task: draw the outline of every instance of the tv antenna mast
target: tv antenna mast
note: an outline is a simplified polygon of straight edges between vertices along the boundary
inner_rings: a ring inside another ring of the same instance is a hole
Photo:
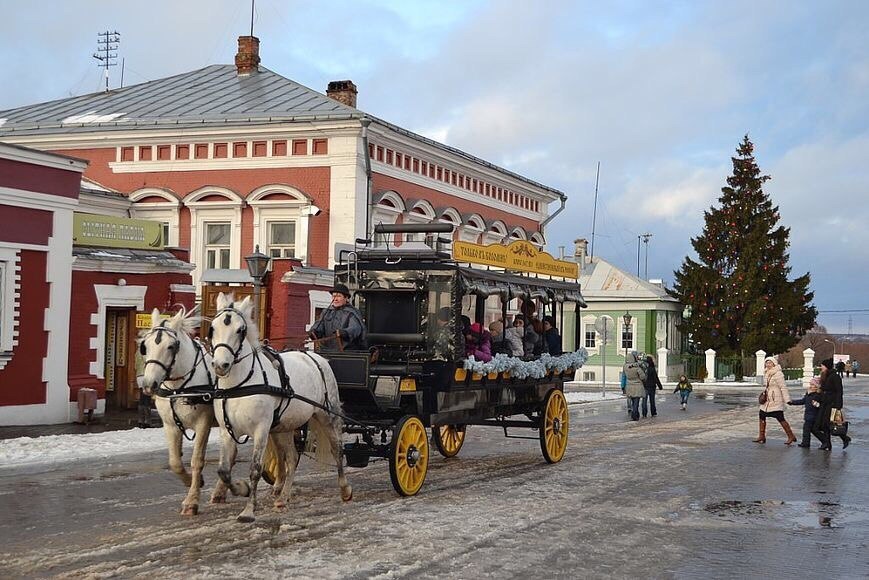
[[[116,31],[111,32],[105,31],[97,34],[98,38],[98,50],[92,56],[100,62],[98,66],[105,69],[105,91],[109,93],[109,68],[117,65],[117,52],[112,52],[118,50],[120,39],[120,34]]]
[[[598,191],[600,168],[600,163],[598,161],[597,168],[594,199],[593,212],[593,219],[591,237],[591,248],[590,255],[592,259],[594,256],[594,243],[595,237],[596,215],[596,209],[597,203]]]

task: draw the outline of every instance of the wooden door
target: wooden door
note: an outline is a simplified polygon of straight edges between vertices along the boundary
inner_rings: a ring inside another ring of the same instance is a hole
[[[135,380],[134,354],[135,324],[135,309],[115,309],[109,308],[106,312],[105,357],[105,367],[104,371],[107,405],[117,409],[131,409],[136,407],[138,396]]]

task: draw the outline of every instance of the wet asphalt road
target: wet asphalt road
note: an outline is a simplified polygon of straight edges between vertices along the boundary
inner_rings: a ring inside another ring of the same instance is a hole
[[[66,464],[40,470],[0,471],[0,577],[183,577],[440,578],[611,577],[716,578],[739,577],[790,578],[800,577],[865,578],[869,569],[869,503],[865,489],[869,468],[865,433],[869,431],[869,379],[845,379],[845,398],[855,442],[844,453],[837,439],[832,452],[784,447],[782,430],[771,424],[766,445],[754,444],[758,419],[751,396],[727,395],[693,399],[687,412],[680,411],[675,396],[662,391],[658,418],[629,423],[622,402],[571,406],[571,444],[562,463],[546,466],[536,441],[504,438],[500,429],[473,428],[457,459],[432,458],[425,486],[417,497],[401,499],[392,491],[385,462],[349,472],[355,500],[342,505],[333,475],[311,470],[311,460],[303,459],[289,512],[277,513],[264,500],[253,525],[236,524],[234,517],[243,509],[240,497],[220,506],[203,505],[199,517],[183,519],[177,514],[185,490],[166,467],[165,454],[128,456],[107,465]],[[204,499],[216,479],[216,452],[209,452]],[[787,412],[798,437],[801,429],[801,408]],[[246,462],[235,473],[246,474]],[[263,483],[260,498],[267,501]]]

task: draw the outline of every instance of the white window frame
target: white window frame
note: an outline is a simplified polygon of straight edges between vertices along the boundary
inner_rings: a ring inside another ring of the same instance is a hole
[[[254,248],[258,245],[264,253],[269,254],[269,223],[274,222],[295,222],[295,240],[294,257],[308,265],[308,242],[310,226],[314,205],[312,199],[303,192],[293,187],[281,184],[270,184],[256,189],[247,198],[247,202],[253,210],[253,238]],[[281,195],[280,199],[269,199],[269,195]]]
[[[288,219],[278,219],[266,222],[266,245],[263,253],[273,258],[295,258],[297,253],[298,231],[298,224],[296,220]],[[292,226],[293,234],[293,242],[290,244],[272,244],[271,236],[272,232],[272,225],[287,224]],[[272,251],[276,249],[280,250],[280,256],[272,256]],[[290,255],[285,255],[285,250],[290,250]]]
[[[175,247],[179,246],[179,211],[181,202],[170,193],[164,190],[156,188],[143,188],[130,194],[129,198],[133,203],[131,210],[132,217],[142,219],[160,222],[169,225],[168,232],[168,238],[163,241],[165,245]],[[166,200],[162,202],[140,202],[138,201],[149,197],[158,197]]]
[[[458,240],[478,244],[482,235],[486,229],[486,224],[484,219],[477,214],[472,214],[459,228]]]
[[[203,258],[206,269],[229,269],[232,265],[232,260],[231,256],[233,243],[232,236],[232,224],[228,221],[210,221],[204,222],[203,233]],[[218,226],[227,226],[229,231],[229,242],[226,244],[209,244],[208,239],[209,227]],[[223,264],[221,258],[224,250],[228,251],[228,263]],[[209,255],[213,250],[215,254],[214,266],[210,265]]]
[[[594,327],[594,323],[590,323],[584,322],[583,341],[583,347],[589,350],[597,350],[598,340],[596,331]],[[592,344],[588,345],[590,337]]]
[[[502,220],[496,220],[490,225],[488,230],[483,234],[482,239],[483,244],[488,245],[497,243],[502,244],[508,239],[508,233],[506,225]]]
[[[17,273],[20,268],[19,262],[20,258],[19,254],[16,250],[8,248],[0,248],[0,370],[12,359],[12,353],[17,343],[18,296],[20,291]]]
[[[619,316],[619,346],[622,351],[629,350],[627,351],[636,350],[637,340],[637,318],[635,315],[630,323],[631,341],[630,346],[625,346],[624,337],[626,328],[623,319]]]
[[[190,210],[191,218],[191,261],[195,263],[196,268],[191,272],[198,299],[201,294],[200,279],[206,267],[204,246],[205,238],[205,223],[227,222],[231,224],[230,268],[241,268],[241,252],[240,248],[242,207],[244,202],[240,196],[231,190],[224,188],[212,186],[208,186],[195,191],[188,195],[184,203]],[[224,198],[219,201],[200,201],[208,196],[216,196]]]

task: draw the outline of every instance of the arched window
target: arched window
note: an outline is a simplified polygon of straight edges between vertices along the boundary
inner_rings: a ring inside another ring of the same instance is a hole
[[[180,200],[168,190],[156,188],[144,188],[132,192],[128,197],[133,203],[131,211],[133,217],[162,223],[163,241],[164,245],[177,247],[180,243],[179,220]]]
[[[298,258],[304,261],[308,261],[308,235],[310,218],[319,211],[310,197],[303,192],[291,186],[280,184],[274,184],[259,187],[248,195],[247,202],[253,210],[253,246],[259,245],[261,251],[273,258]]]
[[[191,273],[198,296],[201,291],[198,284],[205,269],[241,268],[241,218],[243,199],[235,192],[226,188],[211,186],[207,186],[190,193],[184,200],[184,205],[189,208],[191,216],[190,230],[191,234],[191,261],[197,266]]]

